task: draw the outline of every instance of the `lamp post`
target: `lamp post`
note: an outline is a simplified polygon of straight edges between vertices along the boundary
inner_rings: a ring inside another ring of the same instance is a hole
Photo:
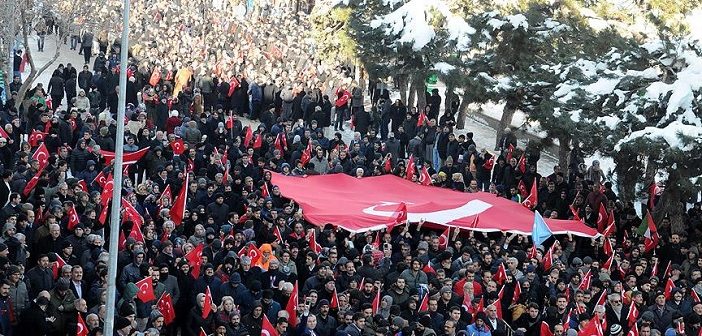
[[[120,53],[120,65],[119,82],[117,124],[115,150],[115,157],[113,161],[113,187],[110,222],[110,234],[108,274],[107,298],[107,302],[105,322],[105,335],[114,335],[113,331],[115,318],[116,298],[117,264],[118,244],[120,225],[121,195],[121,190],[123,170],[124,134],[124,124],[126,104],[126,94],[129,40],[128,36],[129,32],[129,20],[130,0],[123,0],[123,9],[122,16],[123,22]]]

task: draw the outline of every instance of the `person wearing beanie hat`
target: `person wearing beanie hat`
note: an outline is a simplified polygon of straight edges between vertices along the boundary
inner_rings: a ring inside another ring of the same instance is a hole
[[[115,318],[114,325],[115,335],[124,336],[130,335],[131,330],[132,328],[132,324],[130,320],[124,317],[120,316],[116,316]]]
[[[491,336],[491,332],[489,328],[486,323],[487,321],[487,315],[483,312],[478,312],[473,323],[469,325],[466,330],[468,335],[483,336]]]

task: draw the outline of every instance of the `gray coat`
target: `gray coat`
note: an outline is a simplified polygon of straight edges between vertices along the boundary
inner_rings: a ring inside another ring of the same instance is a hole
[[[30,301],[27,287],[25,283],[21,281],[19,281],[16,286],[11,286],[9,294],[11,298],[14,305],[14,310],[16,319],[24,309],[29,306]]]

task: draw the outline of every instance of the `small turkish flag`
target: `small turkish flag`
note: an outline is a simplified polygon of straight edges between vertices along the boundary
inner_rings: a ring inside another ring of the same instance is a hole
[[[243,146],[246,148],[248,148],[250,144],[253,139],[253,132],[251,126],[247,126],[249,127],[246,127],[246,131],[245,136],[243,140]]]
[[[174,140],[170,144],[170,145],[175,155],[181,155],[185,150],[185,145],[184,140],[182,138]]]
[[[664,295],[666,299],[666,301],[669,300],[672,295],[672,291],[675,287],[675,284],[671,278],[668,278],[664,290]]]
[[[137,298],[143,302],[149,302],[156,299],[154,292],[152,279],[151,276],[147,276],[147,277],[137,282],[136,285],[138,287]]]
[[[516,280],[516,285],[513,294],[512,304],[514,304],[518,303],[519,300],[521,295],[521,286],[519,282],[517,281]]]
[[[406,169],[405,178],[410,181],[412,181],[414,176],[415,170],[414,156],[412,155],[411,155],[408,161]]]
[[[339,305],[338,296],[336,289],[337,288],[335,288],[332,294],[330,302],[330,308],[333,309],[338,309]],[[699,300],[695,302],[699,302]]]
[[[258,134],[255,139],[252,147],[255,149],[261,148],[262,146],[263,140],[263,136],[262,134]]]
[[[158,311],[164,316],[164,323],[167,325],[171,323],[175,320],[175,313],[172,300],[170,293],[164,293],[159,300],[157,304]]]
[[[553,336],[553,332],[550,330],[550,326],[544,321],[541,322],[540,331],[540,335],[543,336]]]
[[[538,205],[538,192],[536,178],[535,178],[533,183],[532,185],[531,192],[529,195],[522,203],[526,208],[532,209]]]
[[[37,184],[42,173],[43,169],[41,166],[40,168],[37,172],[27,183],[23,191],[23,196],[28,196],[35,187]]]
[[[321,252],[322,248],[316,241],[316,234],[314,230],[313,230],[311,236],[310,234],[309,242],[309,246],[312,251],[318,254]]]
[[[507,276],[505,268],[503,262],[498,265],[497,271],[493,277],[493,281],[494,279],[498,284],[502,285],[507,278]]]
[[[89,331],[85,322],[80,312],[77,312],[77,313],[76,336],[87,336]]]
[[[420,127],[424,125],[424,124],[427,120],[427,117],[425,113],[424,112],[420,112],[417,122],[416,127]]]
[[[56,261],[52,263],[52,271],[54,279],[57,279],[59,275],[60,270],[67,264],[57,253],[56,255],[57,259]]]
[[[606,209],[604,205],[604,203],[600,203],[600,205],[598,213],[597,224],[597,228],[598,232],[603,233],[607,225],[608,219],[608,214]]]
[[[394,227],[398,225],[400,225],[408,221],[408,212],[406,204],[407,203],[401,202],[395,212],[396,215],[394,219],[394,222],[389,224],[388,227],[388,231],[391,232]]]
[[[432,183],[431,175],[429,173],[427,167],[427,165],[423,165],[421,172],[420,171],[419,181],[422,185],[427,186],[431,185]]]
[[[175,199],[170,211],[171,219],[175,224],[177,226],[181,225],[183,221],[186,208],[188,183],[189,174],[186,174],[185,183],[181,187],[179,193]]]
[[[75,208],[75,205],[71,205],[67,212],[68,218],[68,229],[72,231],[75,227],[76,226],[80,223],[78,214]]]
[[[523,175],[526,171],[526,161],[525,154],[523,153],[519,160],[518,165],[519,172],[520,171]]]
[[[289,316],[289,324],[292,328],[296,327],[298,322],[297,319],[297,315],[296,311],[298,302],[298,281],[296,281],[285,308]]]
[[[261,336],[276,336],[280,335],[278,333],[267,317],[266,314],[263,314],[263,319],[262,323]]]
[[[447,227],[442,233],[439,237],[439,248],[444,250],[447,249],[449,241],[450,229],[450,227]]]
[[[183,257],[188,261],[188,263],[191,267],[192,271],[191,273],[196,280],[199,277],[202,260],[201,258],[204,244],[200,244],[192,250]]]
[[[42,168],[46,167],[48,165],[49,153],[45,143],[42,143],[32,156],[32,160],[37,160],[39,163],[39,167]]]
[[[28,141],[31,147],[35,147],[38,145],[40,141],[43,142],[45,138],[46,134],[46,133],[35,130],[29,135]]]
[[[206,287],[206,288],[203,307],[202,308],[202,318],[205,319],[208,317],[212,309],[212,297],[211,292],[209,286]]]
[[[377,314],[379,311],[381,298],[380,295],[380,291],[379,287],[376,291],[376,293],[375,297],[372,302],[372,307],[373,315]]]

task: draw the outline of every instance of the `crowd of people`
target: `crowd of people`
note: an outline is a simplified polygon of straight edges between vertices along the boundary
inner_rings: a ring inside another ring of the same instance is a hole
[[[5,134],[0,134],[0,223],[0,335],[75,335],[86,327],[89,335],[102,335],[106,316],[107,265],[110,258],[118,258],[116,335],[257,335],[352,336],[559,335],[659,335],[698,335],[702,320],[702,261],[692,229],[702,222],[700,203],[686,211],[684,230],[674,230],[667,216],[656,226],[660,241],[650,250],[639,228],[644,221],[631,202],[621,202],[596,160],[588,167],[575,150],[568,166],[538,172],[540,153],[530,145],[520,149],[514,132],[506,131],[495,152],[476,146],[472,133],[455,135],[456,101],[446,107],[437,91],[427,95],[427,106],[405,106],[401,100],[392,101],[383,83],[369,83],[367,90],[348,78],[349,68],[327,68],[309,56],[309,43],[295,39],[305,23],[270,19],[276,12],[263,6],[255,10],[258,20],[218,20],[201,31],[203,5],[158,1],[135,11],[134,32],[142,37],[130,50],[126,121],[116,120],[120,46],[99,37],[93,51],[91,33],[77,36],[74,49],[87,56],[85,66],[58,65],[48,83],[36,83],[24,98],[16,96],[22,78],[15,76],[0,115]],[[318,228],[305,221],[302,209],[271,183],[271,171],[287,175],[347,174],[359,177],[392,174],[419,183],[466,192],[489,192],[521,203],[536,182],[538,211],[553,219],[579,219],[598,229],[601,207],[612,217],[600,238],[557,236],[534,248],[528,236],[455,230],[444,246],[438,232],[418,223],[403,223],[392,230],[354,234],[330,225]],[[117,122],[125,122],[124,152],[144,154],[124,168],[122,222],[113,224],[106,218]],[[120,225],[120,253],[115,257],[107,253],[109,225]],[[250,10],[243,5],[220,3],[221,9],[234,16]],[[141,285],[150,277],[155,296],[144,299]],[[152,24],[176,28],[161,36]],[[344,141],[343,127],[354,129],[353,140]],[[245,127],[241,115],[251,119]],[[425,169],[431,181],[420,176]]]

